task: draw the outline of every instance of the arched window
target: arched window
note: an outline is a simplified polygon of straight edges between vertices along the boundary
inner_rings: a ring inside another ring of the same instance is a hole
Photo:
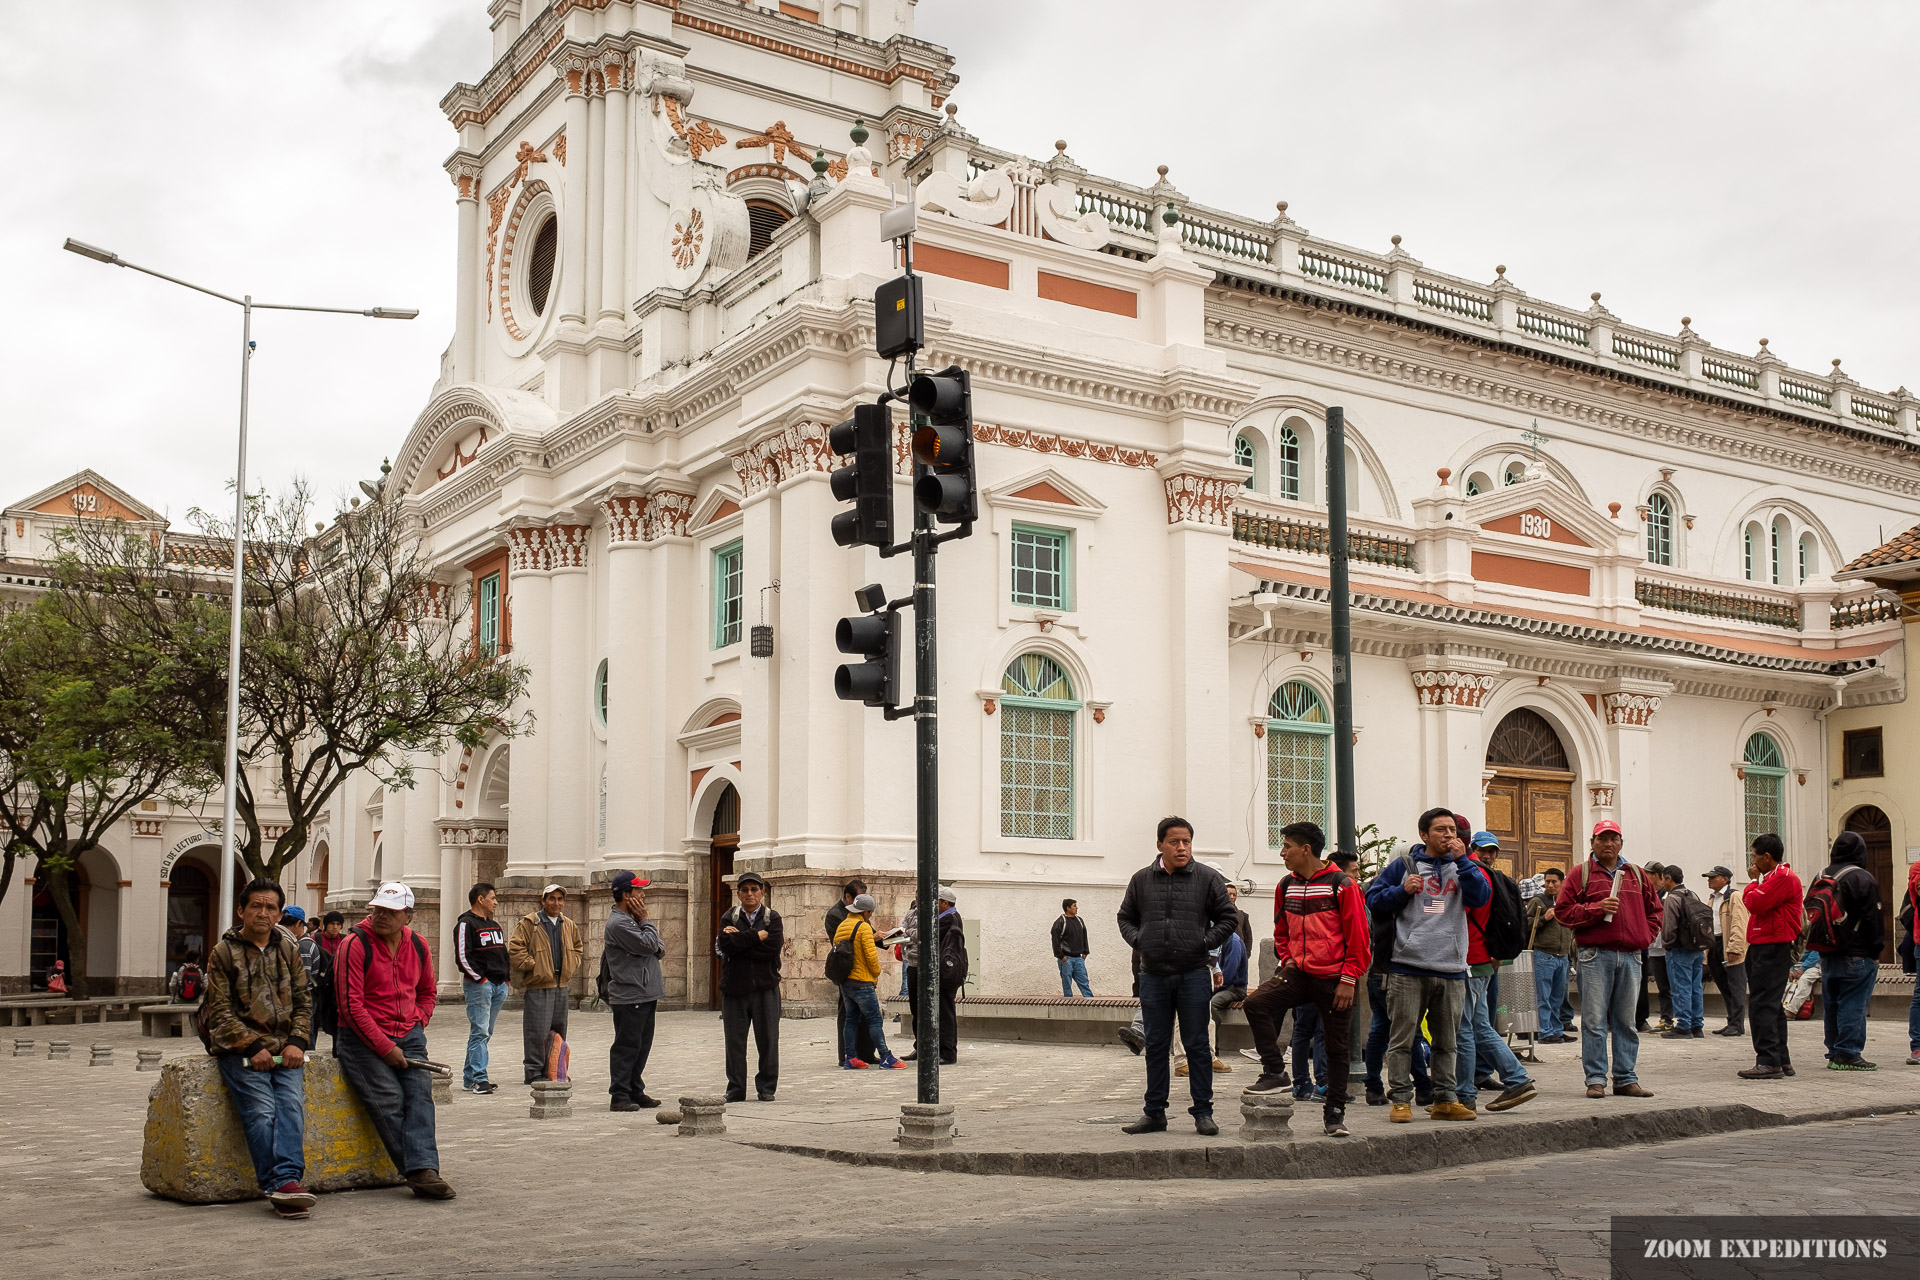
[[[1466,484],[1466,496],[1471,497],[1490,491],[1493,487],[1491,479],[1484,473],[1476,472],[1468,477]]]
[[[1522,462],[1516,461],[1508,465],[1503,476],[1503,484],[1509,486],[1519,483],[1524,478],[1525,466]]]
[[[1257,458],[1255,446],[1251,440],[1243,434],[1236,434],[1234,441],[1234,461],[1236,465],[1248,468],[1251,472],[1243,483],[1245,488],[1256,489],[1257,472],[1255,472]]]
[[[1330,790],[1332,722],[1323,700],[1311,686],[1299,681],[1288,681],[1275,690],[1270,701],[1267,729],[1267,798],[1269,849],[1281,846],[1281,828],[1293,821],[1312,821],[1326,828],[1330,823],[1328,809]]]
[[[1296,433],[1288,426],[1282,424],[1279,435],[1277,495],[1291,501],[1299,501],[1301,497],[1301,472],[1302,454],[1300,441]]]
[[[593,696],[595,713],[599,724],[603,726],[607,725],[608,705],[608,660],[603,658],[599,663],[595,675]]]
[[[1809,531],[1801,535],[1798,544],[1798,580],[1803,583],[1821,573],[1817,535]]]
[[[1079,705],[1068,677],[1056,661],[1041,654],[1029,653],[1016,657],[1003,674],[1001,709],[1001,835],[1015,837],[1065,840],[1074,838],[1074,724]]]
[[[1663,494],[1656,492],[1650,496],[1647,520],[1647,536],[1646,559],[1653,565],[1670,566],[1674,563],[1673,512],[1671,501]]]
[[[1742,534],[1742,573],[1744,578],[1750,581],[1758,581],[1760,569],[1758,559],[1759,527],[1755,524],[1748,524]]]
[[[1776,516],[1770,527],[1769,536],[1769,556],[1770,582],[1775,585],[1788,585],[1785,581],[1785,548],[1790,542],[1791,538],[1786,516]]]
[[[1786,771],[1780,748],[1773,738],[1764,733],[1753,733],[1746,742],[1743,760],[1743,775],[1745,840],[1749,846],[1758,835],[1781,832],[1784,816],[1784,782]]]

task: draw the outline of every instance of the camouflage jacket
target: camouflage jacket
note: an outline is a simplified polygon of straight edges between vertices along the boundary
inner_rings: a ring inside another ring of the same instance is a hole
[[[307,1050],[312,1042],[312,998],[297,942],[278,926],[264,951],[246,941],[237,927],[228,930],[214,949],[208,969],[207,1000],[210,1006],[210,1035],[217,1053],[251,1056],[262,1048],[277,1056],[288,1042]]]

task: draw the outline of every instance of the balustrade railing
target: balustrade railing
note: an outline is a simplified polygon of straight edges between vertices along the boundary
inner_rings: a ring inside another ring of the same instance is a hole
[[[1300,268],[1303,274],[1383,294],[1387,292],[1385,271],[1360,261],[1304,245],[1299,252]]]
[[[1623,358],[1669,370],[1677,371],[1680,366],[1678,350],[1632,334],[1616,332],[1613,336],[1613,354]]]
[[[1517,324],[1522,331],[1539,337],[1583,347],[1589,345],[1589,332],[1585,323],[1577,322],[1544,312],[1520,307],[1517,311]]]
[[[1659,582],[1641,578],[1635,583],[1635,597],[1642,606],[1666,611],[1798,630],[1801,626],[1800,612],[1793,603],[1738,593]]]
[[[1856,417],[1886,428],[1896,428],[1898,423],[1898,413],[1895,406],[1864,398],[1856,394],[1851,397],[1851,405],[1853,413]]]
[[[1331,535],[1327,525],[1297,519],[1281,518],[1237,511],[1233,515],[1233,538],[1257,546],[1323,556],[1330,554]],[[1410,571],[1415,568],[1413,543],[1408,540],[1350,529],[1348,537],[1349,559]]]
[[[1877,596],[1832,605],[1831,625],[1835,631],[1853,628],[1900,618],[1902,609],[1898,603]]]
[[[1116,227],[1139,234],[1152,235],[1152,209],[1149,203],[1112,192],[1082,187],[1078,193],[1078,210],[1097,214]]]
[[[1414,300],[1420,305],[1484,323],[1490,323],[1492,319],[1491,298],[1472,293],[1451,284],[1416,276],[1414,284]]]
[[[1716,382],[1750,391],[1757,391],[1760,385],[1759,374],[1757,369],[1735,363],[1722,357],[1710,353],[1702,355],[1701,368],[1703,376]]]
[[[1189,248],[1253,262],[1266,263],[1271,260],[1272,238],[1270,234],[1255,235],[1204,217],[1185,216],[1180,225],[1182,240]]]

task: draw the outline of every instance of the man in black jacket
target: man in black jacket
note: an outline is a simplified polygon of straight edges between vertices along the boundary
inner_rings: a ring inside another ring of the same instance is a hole
[[[1076,981],[1084,998],[1093,997],[1084,959],[1089,954],[1088,937],[1085,922],[1079,917],[1076,899],[1063,899],[1063,913],[1053,924],[1051,933],[1053,953],[1058,963],[1064,998],[1073,997],[1073,986]]]
[[[938,890],[936,924],[939,971],[939,999],[938,1022],[939,1060],[944,1066],[957,1064],[957,996],[969,974],[969,958],[966,947],[963,922],[957,908],[957,894],[951,887],[943,886]]]
[[[751,1025],[759,1063],[754,1080],[758,1101],[774,1101],[778,1076],[778,1043],[781,1012],[780,990],[783,923],[777,912],[764,905],[767,885],[758,872],[746,871],[735,880],[740,904],[723,915],[715,950],[723,962],[721,986],[728,1102],[744,1102],[746,1085],[746,1040]]]
[[[1850,831],[1839,834],[1832,848],[1830,864],[1817,879],[1831,878],[1841,915],[1831,944],[1810,940],[1809,948],[1820,952],[1820,969],[1825,992],[1824,1008],[1826,1054],[1830,1070],[1874,1071],[1876,1064],[1863,1059],[1868,1005],[1878,977],[1878,960],[1884,945],[1883,909],[1878,879],[1865,866],[1867,849],[1863,836]]]
[[[1136,951],[1140,967],[1137,982],[1144,1024],[1147,1083],[1142,1117],[1122,1130],[1130,1134],[1165,1131],[1171,1081],[1170,1052],[1175,1020],[1191,1063],[1211,1062],[1208,1003],[1212,994],[1207,954],[1238,928],[1238,917],[1221,873],[1192,859],[1193,827],[1185,818],[1166,817],[1157,825],[1157,858],[1132,876],[1116,916],[1122,937]],[[1213,1072],[1198,1069],[1188,1076],[1196,1131],[1207,1137],[1220,1132],[1213,1118]]]
[[[508,992],[509,972],[506,931],[494,915],[497,905],[497,889],[490,882],[478,882],[469,889],[470,908],[457,919],[454,955],[459,967],[470,1030],[463,1072],[463,1088],[481,1096],[498,1090],[488,1076],[490,1040]]]
[[[869,892],[865,881],[854,879],[844,884],[842,899],[829,908],[824,917],[826,939],[831,946],[839,928],[849,913],[851,905],[857,896]],[[844,1068],[846,1060],[839,1047],[843,1041],[838,1028],[848,1022],[851,1016],[844,991],[836,987],[838,1003],[834,1041],[839,1062]],[[858,1018],[851,1018],[855,1025],[856,1051],[863,1061],[871,1062],[876,1055],[865,1022]]]

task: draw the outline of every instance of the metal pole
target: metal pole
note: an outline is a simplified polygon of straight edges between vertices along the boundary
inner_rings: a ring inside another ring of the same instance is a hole
[[[933,518],[916,512],[914,563],[914,595],[916,670],[917,910],[920,945],[920,1016],[916,1024],[918,1102],[929,1104],[939,1102],[939,1019],[940,955],[936,930],[939,880],[936,630],[935,625],[935,560]]]
[[[246,466],[250,362],[253,346],[250,335],[252,305],[251,294],[243,299],[243,342],[236,477],[235,521],[231,585],[229,662],[222,832],[222,856],[219,879],[219,906],[213,929],[216,938],[233,924],[235,887],[233,873],[237,811],[239,733],[246,499]]]
[[[1331,636],[1333,655],[1335,812],[1336,824],[1335,847],[1341,851],[1357,852],[1353,755],[1353,718],[1351,668],[1352,653],[1349,586],[1346,469],[1343,407],[1328,408],[1326,420],[1326,470],[1330,540],[1330,591],[1332,615]]]

